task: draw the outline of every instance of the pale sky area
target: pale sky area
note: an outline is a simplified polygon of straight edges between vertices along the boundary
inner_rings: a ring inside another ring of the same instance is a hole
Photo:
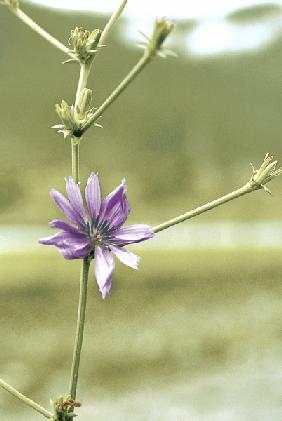
[[[137,30],[150,34],[154,18],[164,16],[177,22],[178,19],[197,21],[197,25],[182,43],[189,53],[200,56],[219,54],[259,48],[267,44],[282,34],[282,8],[280,13],[260,19],[260,21],[246,24],[236,24],[228,22],[225,18],[229,13],[252,6],[265,5],[277,5],[282,7],[282,0],[184,0],[150,0],[146,1],[134,0],[129,0],[124,13],[127,23],[126,37],[137,41],[141,39]],[[120,4],[120,0],[36,0],[31,2],[58,9],[92,11],[109,14]],[[176,39],[175,43],[179,44],[180,40]]]

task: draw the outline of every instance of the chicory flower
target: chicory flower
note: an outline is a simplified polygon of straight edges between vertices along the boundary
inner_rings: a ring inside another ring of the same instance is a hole
[[[130,211],[130,207],[126,195],[125,180],[112,192],[102,200],[98,176],[94,172],[89,177],[85,190],[86,211],[85,209],[79,185],[74,182],[73,178],[69,177],[66,181],[67,198],[53,188],[50,193],[51,197],[57,206],[71,223],[55,219],[50,222],[50,227],[62,230],[51,237],[40,239],[39,243],[46,245],[55,245],[66,259],[82,259],[93,254],[95,262],[95,273],[98,285],[103,297],[109,293],[112,283],[112,276],[114,269],[114,255],[123,263],[137,270],[139,260],[138,256],[127,250],[124,246],[146,240],[153,237],[154,233],[148,225],[139,224],[123,227]]]

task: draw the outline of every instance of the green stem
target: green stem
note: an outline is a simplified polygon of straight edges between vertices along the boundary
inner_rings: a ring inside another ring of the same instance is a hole
[[[163,223],[152,228],[155,233],[157,233],[170,227],[185,221],[201,214],[212,209],[230,201],[240,197],[246,194],[261,188],[262,187],[251,181],[244,186],[228,194],[190,211],[187,212],[177,217]]]
[[[79,155],[80,149],[79,151],[80,146],[80,142],[79,139],[75,138],[72,138],[71,140],[71,144],[72,168],[72,175],[75,182],[77,185],[79,182],[80,177],[79,172]]]
[[[71,140],[72,162],[72,173],[75,183],[79,183],[80,176],[79,173],[79,158],[80,140],[79,138],[74,136]],[[75,107],[79,104],[80,95],[83,89],[86,88],[91,68],[91,64],[80,63],[80,72],[78,84],[76,94],[75,103]]]
[[[84,125],[79,134],[81,136],[102,114],[119,96],[126,88],[136,77],[142,70],[150,61],[153,55],[145,49],[144,55],[141,58],[123,80],[110,95],[104,102],[96,111],[93,115]]]
[[[80,288],[78,310],[78,314],[73,356],[70,379],[69,392],[71,399],[75,399],[77,387],[81,352],[83,342],[83,338],[85,321],[85,316],[87,297],[87,286],[90,261],[89,257],[84,257],[82,265],[80,279]],[[78,184],[80,179],[79,170],[79,157],[80,139],[73,137],[71,141],[72,155],[72,175],[76,184]],[[80,65],[80,73],[76,95],[75,106],[78,104],[81,91],[86,87],[91,67],[91,65],[82,63]]]
[[[112,29],[118,19],[122,13],[127,3],[127,0],[123,0],[119,6],[116,11],[114,11],[102,32],[98,45],[98,47],[104,45],[105,41]]]
[[[85,88],[86,88],[90,72],[91,68],[91,64],[80,63],[80,72],[77,90],[76,93],[75,106],[77,106],[79,101],[81,91]]]
[[[71,399],[76,399],[76,392],[77,388],[80,358],[82,346],[85,320],[85,316],[87,296],[87,289],[88,275],[90,263],[89,257],[83,258],[83,263],[81,271],[80,282],[80,289],[78,311],[78,316],[76,332],[74,349],[73,354],[69,392]]]
[[[54,37],[42,28],[28,16],[21,10],[19,8],[15,8],[9,7],[9,10],[23,22],[43,38],[58,49],[72,58],[76,59],[76,56],[71,53],[70,52],[68,48]]]
[[[10,385],[5,382],[1,379],[0,380],[0,386],[3,388],[15,397],[22,401],[24,403],[32,408],[39,413],[47,418],[52,418],[52,413],[51,413],[41,406],[21,393],[19,392]]]

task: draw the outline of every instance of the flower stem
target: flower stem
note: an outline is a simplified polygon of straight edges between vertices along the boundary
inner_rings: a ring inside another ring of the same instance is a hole
[[[242,187],[236,190],[197,208],[177,217],[163,223],[152,228],[155,233],[157,233],[179,223],[183,222],[188,219],[190,219],[212,209],[230,201],[257,190],[262,189],[267,193],[271,193],[269,189],[266,188],[265,184],[269,183],[273,179],[282,174],[282,168],[276,169],[277,161],[273,161],[273,157],[268,154],[266,154],[263,162],[257,171],[253,167],[253,174],[249,181]]]
[[[71,140],[71,145],[72,165],[72,175],[75,182],[77,185],[79,182],[80,177],[79,172],[79,153],[80,143],[79,139],[73,138]]]
[[[87,296],[87,291],[88,275],[90,263],[90,259],[87,257],[83,259],[83,264],[81,269],[80,284],[80,289],[78,311],[78,316],[76,332],[75,343],[74,347],[70,381],[69,392],[71,399],[76,399],[76,394],[78,379],[79,366],[80,362],[80,358],[82,346],[85,320],[85,316]]]
[[[21,393],[5,382],[1,379],[0,380],[0,386],[14,396],[19,399],[24,403],[32,408],[39,413],[47,418],[52,418],[52,413],[51,413],[41,406]]]
[[[28,16],[21,10],[18,8],[13,8],[9,7],[9,10],[23,22],[43,38],[58,49],[72,58],[76,58],[69,50],[66,46],[55,38],[42,28]]]
[[[230,201],[240,197],[246,194],[261,188],[261,186],[257,184],[250,181],[245,185],[237,190],[236,190],[210,202],[185,213],[184,214],[163,223],[152,228],[155,233],[157,233],[170,227],[174,225],[178,224],[201,214],[214,208],[224,204]]]
[[[150,61],[153,55],[149,51],[145,50],[143,55],[137,63],[122,81],[104,102],[96,111],[90,119],[85,123],[80,132],[80,137],[102,114],[119,96],[126,88],[135,78]]]
[[[104,45],[105,41],[116,22],[122,13],[127,3],[127,0],[123,0],[119,6],[116,11],[114,11],[102,32],[98,45],[99,46],[100,46]]]

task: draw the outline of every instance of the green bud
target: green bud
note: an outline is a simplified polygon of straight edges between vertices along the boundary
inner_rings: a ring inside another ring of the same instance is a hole
[[[19,1],[17,0],[4,0],[4,4],[5,2],[8,6],[9,7],[13,10],[17,10],[19,7]]]
[[[85,88],[81,91],[78,103],[76,106],[72,105],[70,106],[66,101],[62,100],[61,105],[57,104],[55,105],[55,109],[62,123],[63,124],[54,125],[52,128],[58,129],[58,133],[63,133],[64,137],[70,136],[81,137],[83,127],[92,116],[93,114],[93,108],[91,108],[92,96],[92,90]],[[99,127],[101,125],[95,124]]]
[[[162,20],[156,20],[154,29],[150,40],[151,48],[158,50],[161,48],[164,42],[173,29],[174,25],[170,22],[164,19],[160,19]]]
[[[71,130],[74,128],[75,124],[73,114],[72,106],[69,106],[66,101],[62,100],[61,105],[57,104],[55,105],[55,109],[62,122],[67,129]]]
[[[163,47],[164,42],[175,26],[170,22],[164,19],[160,19],[155,21],[155,23],[152,35],[150,37],[145,34],[141,31],[140,33],[146,40],[138,44],[142,49],[143,47],[150,56],[157,55],[164,57],[169,55],[173,56],[177,56],[174,52]]]
[[[90,110],[92,101],[92,90],[87,88],[85,88],[81,91],[78,103],[76,109],[76,113],[78,114],[78,118],[82,119],[85,118],[86,113]]]
[[[273,157],[268,154],[266,154],[266,155],[263,162],[258,170],[253,169],[253,175],[250,181],[250,186],[254,185],[258,188],[263,188],[266,192],[270,193],[270,192],[265,186],[265,184],[272,180],[274,178],[278,176],[282,173],[282,168],[280,168],[276,169],[277,161],[272,161]]]
[[[71,35],[69,41],[73,48],[71,51],[77,56],[78,60],[82,63],[86,63],[91,62],[97,50],[97,47],[101,36],[101,32],[98,28],[91,32],[85,29],[80,27],[76,27],[75,29],[71,31]]]

